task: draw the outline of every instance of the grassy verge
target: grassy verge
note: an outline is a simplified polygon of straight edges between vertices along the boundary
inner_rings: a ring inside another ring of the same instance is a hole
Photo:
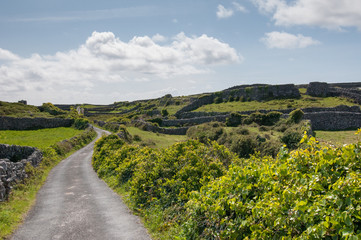
[[[67,157],[77,150],[84,146],[95,138],[96,134],[94,130],[86,130],[66,142],[68,144],[58,143],[53,145],[45,149],[42,163],[37,168],[29,167],[26,170],[30,177],[21,184],[16,185],[9,197],[8,201],[0,203],[0,239],[3,239],[10,235],[21,223],[29,210],[35,202],[36,194],[44,183],[51,169],[59,163],[63,159]]]
[[[217,104],[213,104],[205,105],[195,110],[195,111],[200,112],[225,112],[240,111],[244,111],[263,110],[261,109],[269,110],[273,110],[293,108],[298,108],[321,107],[334,107],[340,105],[346,105],[351,106],[356,105],[344,98],[332,97],[321,98],[315,97],[311,97],[307,95],[302,95],[300,99],[278,99],[269,101],[261,102],[256,101],[242,102],[229,102]]]
[[[140,130],[139,128],[133,127],[126,127],[129,132],[133,137],[136,135],[140,136],[141,140],[145,142],[152,142],[155,144],[154,148],[165,148],[170,146],[177,142],[187,141],[187,136],[183,135],[171,135],[156,133]]]
[[[316,137],[321,143],[325,143],[334,145],[339,147],[345,144],[351,144],[356,143],[360,140],[358,136],[359,135],[354,134],[355,130],[348,130],[346,131],[315,131]]]
[[[34,130],[27,130],[23,131],[9,130],[0,131],[0,143],[12,145],[29,146],[36,147],[43,150],[52,145],[62,140],[67,139],[73,137],[84,131],[78,130],[74,128],[68,127],[60,127],[58,128],[53,128]]]

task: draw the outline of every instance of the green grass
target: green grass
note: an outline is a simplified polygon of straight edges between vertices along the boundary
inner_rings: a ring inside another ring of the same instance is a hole
[[[46,112],[42,112],[35,106],[29,105],[25,105],[21,103],[12,103],[0,101],[0,116],[21,117],[40,117],[51,118],[55,117]]]
[[[142,141],[151,141],[155,143],[155,147],[158,148],[163,148],[168,147],[172,145],[177,142],[179,142],[187,140],[187,136],[183,135],[170,135],[155,133],[147,131],[140,130],[139,128],[133,127],[127,127],[127,129],[132,136],[137,135],[141,137]]]
[[[349,144],[356,143],[361,140],[361,138],[359,135],[353,134],[357,131],[353,130],[348,130],[346,131],[315,131],[316,137],[317,140],[323,143],[330,144],[337,146],[341,146],[345,144]]]
[[[37,169],[32,167],[27,168],[27,172],[30,177],[25,179],[24,183],[18,184],[14,187],[9,197],[8,201],[0,202],[0,239],[5,239],[20,225],[27,213],[33,205],[35,203],[36,195],[38,191],[44,183],[51,169],[55,166],[63,159],[69,156],[78,149],[94,139],[95,135],[91,136],[85,131],[79,130],[77,135],[81,136],[74,144],[73,149],[63,155],[56,155],[55,150],[51,151],[45,151],[44,153],[43,160]],[[38,133],[34,131],[17,131],[20,132],[33,132],[34,136],[38,136]],[[67,131],[67,129],[60,129],[60,128],[55,131]],[[65,137],[60,140],[69,139]]]
[[[54,128],[34,130],[27,130],[23,131],[9,130],[0,131],[0,143],[12,145],[30,146],[39,148],[40,149],[44,149],[62,140],[71,138],[78,134],[82,132],[82,130],[77,130],[73,128],[59,127],[61,128]]]
[[[298,108],[321,107],[334,107],[340,105],[346,105],[350,106],[357,105],[345,99],[337,97],[331,97],[321,98],[313,97],[306,95],[302,95],[300,99],[278,99],[269,101],[261,102],[256,101],[242,102],[230,102],[217,104],[213,104],[205,105],[195,110],[197,112],[223,112],[242,111],[263,110],[261,109],[269,110],[273,110],[293,108]]]

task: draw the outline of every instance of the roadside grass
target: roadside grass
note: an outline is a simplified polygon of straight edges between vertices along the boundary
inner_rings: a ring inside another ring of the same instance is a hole
[[[346,105],[351,106],[358,105],[344,98],[334,97],[318,98],[320,97],[313,97],[306,95],[301,95],[301,99],[277,99],[268,101],[258,102],[260,101],[238,102],[228,102],[224,103],[214,104],[205,105],[193,111],[196,112],[226,112],[239,111],[266,110],[273,110],[295,108],[323,107],[335,107],[339,105]]]
[[[170,146],[177,142],[185,141],[187,140],[187,136],[183,135],[169,135],[140,130],[139,128],[133,127],[127,127],[127,129],[132,136],[136,135],[140,136],[141,140],[145,142],[154,142],[155,144],[156,145],[152,147],[159,148],[165,148]]]
[[[45,149],[44,153],[43,160],[39,166],[35,168],[29,165],[26,170],[29,178],[25,179],[23,183],[15,185],[12,190],[8,200],[4,202],[0,202],[0,239],[5,239],[17,229],[24,219],[27,213],[35,203],[36,195],[38,191],[46,181],[48,175],[52,168],[56,166],[61,160],[66,158],[78,149],[84,146],[95,138],[96,134],[94,131],[80,130],[78,133],[71,136],[80,136],[73,142],[75,145],[71,150],[63,155],[58,155],[54,149],[50,147]],[[64,140],[68,138],[63,138],[60,140]]]
[[[356,130],[348,130],[344,131],[314,131],[316,135],[316,139],[322,143],[335,145],[335,146],[339,147],[345,145],[343,144],[348,144],[357,143],[360,139],[359,135],[354,134]]]
[[[61,127],[57,128],[53,128],[34,130],[26,130],[22,131],[12,130],[6,130],[0,131],[0,143],[12,145],[29,146],[35,147],[43,150],[51,145],[56,143],[62,140],[71,138],[82,132],[82,130],[78,130],[74,128],[68,127]]]

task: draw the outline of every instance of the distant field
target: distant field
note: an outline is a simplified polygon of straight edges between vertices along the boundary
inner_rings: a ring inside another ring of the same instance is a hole
[[[359,140],[361,140],[361,139],[358,139],[358,135],[355,135],[356,130],[349,130],[345,131],[315,131],[316,135],[316,139],[321,142],[332,144],[336,146],[341,146],[344,144],[350,144],[355,143]]]
[[[140,136],[143,141],[152,141],[156,144],[155,148],[164,148],[173,145],[174,143],[183,141],[187,140],[187,136],[183,135],[168,135],[155,133],[147,131],[143,131],[138,128],[134,127],[127,127],[127,129],[132,136],[136,135]]]
[[[307,95],[302,95],[301,99],[280,99],[262,102],[255,101],[245,102],[231,102],[216,104],[205,105],[193,111],[196,112],[221,112],[244,111],[259,110],[263,109],[268,110],[273,110],[293,108],[323,107],[334,107],[340,105],[346,105],[350,106],[357,105],[345,99],[337,97],[329,97],[323,98],[311,97]]]
[[[32,130],[20,131],[10,130],[0,131],[0,143],[5,144],[15,145],[28,146],[36,147],[40,149],[45,149],[45,148],[62,140],[68,139],[82,132],[82,130],[78,130],[71,128],[59,127],[61,128],[42,129],[36,130]]]

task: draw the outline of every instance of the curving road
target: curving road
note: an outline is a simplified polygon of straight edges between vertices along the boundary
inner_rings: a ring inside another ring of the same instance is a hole
[[[46,182],[40,191],[38,192],[36,204],[29,213],[21,227],[12,235],[11,239],[37,240],[62,239],[72,239],[81,240],[100,239],[104,240],[113,239],[134,239],[139,240],[150,239],[149,235],[136,216],[132,215],[128,208],[124,205],[119,196],[112,191],[103,181],[98,178],[91,165],[91,159],[95,140],[92,143],[78,151],[58,164],[50,173]],[[95,128],[98,134],[98,139],[105,131]]]

